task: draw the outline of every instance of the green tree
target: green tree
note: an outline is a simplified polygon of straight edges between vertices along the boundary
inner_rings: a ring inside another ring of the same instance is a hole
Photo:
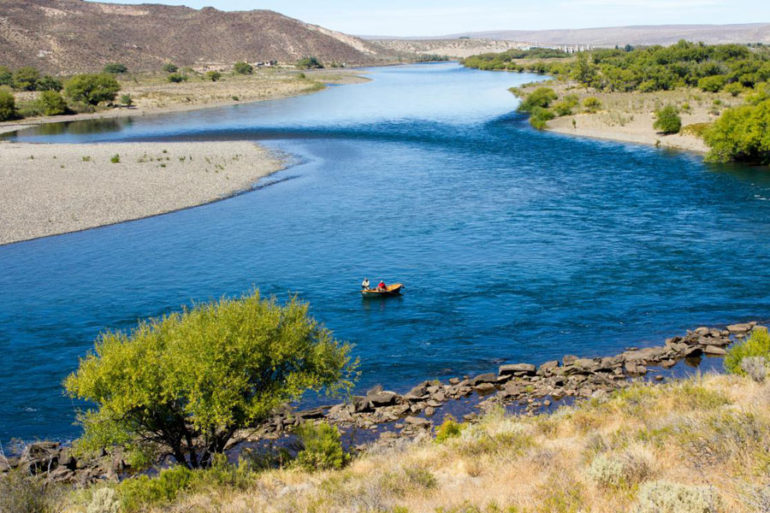
[[[770,99],[764,99],[760,93],[756,99],[757,103],[737,107],[725,110],[722,114],[704,134],[704,140],[711,149],[706,159],[713,162],[744,161],[753,163],[770,164]]]
[[[14,119],[17,117],[17,113],[15,103],[15,99],[12,93],[4,89],[0,89],[0,121],[4,121]]]
[[[677,133],[681,130],[682,122],[677,108],[671,104],[655,112],[656,119],[653,125],[654,128],[660,131],[664,134],[672,134]]]
[[[162,444],[181,463],[193,467],[208,466],[214,455],[222,452],[236,430],[261,423],[279,406],[299,398],[308,390],[333,392],[349,387],[354,364],[350,363],[349,346],[335,340],[330,332],[308,316],[308,306],[295,300],[282,307],[273,299],[264,300],[256,292],[241,298],[202,305],[141,324],[130,333],[107,332],[98,339],[94,353],[81,360],[78,370],[67,378],[65,385],[70,396],[96,403],[99,408],[80,415],[85,434],[79,443],[84,447],[99,447],[108,444],[128,445],[138,441]]]
[[[115,74],[122,74],[128,71],[126,65],[119,63],[109,63],[104,66],[103,71],[104,73]]]
[[[113,101],[120,89],[120,85],[112,75],[108,74],[84,74],[75,76],[65,82],[64,89],[66,96],[75,101],[94,106],[99,104],[100,102]]]
[[[59,92],[51,90],[47,90],[42,92],[37,100],[38,108],[43,115],[52,116],[66,114],[69,110],[66,102]]]
[[[180,83],[188,80],[188,76],[181,73],[172,73],[167,76],[167,80],[170,82],[175,83]]]
[[[46,75],[36,82],[36,91],[53,91],[60,92],[63,88],[62,82],[58,79],[49,75]]]
[[[38,81],[40,77],[39,71],[32,67],[26,66],[18,69],[13,73],[13,87],[18,90],[35,90]]]
[[[0,86],[6,85],[7,86],[13,86],[13,75],[11,71],[8,67],[4,66],[0,66]]]
[[[207,72],[206,73],[206,78],[214,82],[218,81],[221,77],[222,76],[220,72],[216,71],[209,71]]]
[[[698,82],[698,86],[701,90],[709,92],[718,92],[726,85],[727,81],[727,77],[723,75],[714,75],[701,78]]]
[[[588,56],[584,53],[579,53],[570,77],[586,86],[593,85],[597,75],[597,69],[595,65],[589,61]]]
[[[178,67],[175,64],[171,63],[167,63],[163,66],[162,70],[168,73],[175,73],[178,71]]]
[[[244,74],[244,75],[253,73],[253,66],[246,62],[240,61],[233,64],[233,69],[236,73],[240,74]]]
[[[306,57],[302,59],[297,62],[296,67],[303,69],[308,69],[315,68],[319,69],[324,67],[322,63],[314,56],[309,56],[311,57]]]
[[[535,89],[535,90],[524,98],[518,108],[519,112],[531,112],[535,107],[546,108],[559,96],[550,88],[542,87]]]

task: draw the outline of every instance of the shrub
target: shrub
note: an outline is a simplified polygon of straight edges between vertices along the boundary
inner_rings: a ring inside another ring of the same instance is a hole
[[[48,90],[41,93],[37,101],[38,103],[38,107],[42,114],[49,116],[61,115],[70,112],[66,102],[59,92]]]
[[[724,88],[724,91],[730,93],[734,97],[736,97],[742,93],[745,89],[742,84],[736,82],[727,84]]]
[[[770,163],[770,131],[759,128],[770,126],[770,99],[763,99],[761,93],[755,98],[756,103],[737,107],[725,110],[706,133],[704,139],[711,149],[706,159],[713,162],[727,162],[733,160],[764,164]]]
[[[727,77],[724,75],[714,75],[699,79],[698,86],[701,90],[709,92],[718,92],[724,87],[727,82]]]
[[[61,493],[60,489],[47,482],[41,477],[33,476],[26,472],[16,469],[4,474],[0,479],[0,512],[5,513],[58,513],[60,504],[58,504]]]
[[[555,117],[554,113],[548,109],[536,106],[532,108],[530,117],[529,121],[532,127],[538,130],[544,130],[547,126],[547,122]]]
[[[222,76],[220,72],[216,71],[208,71],[206,74],[206,78],[213,82],[214,82],[218,81],[221,77]]]
[[[65,82],[64,87],[65,94],[74,101],[84,103],[93,106],[98,105],[100,102],[113,101],[120,89],[120,85],[112,75],[106,74],[84,74],[77,75]]]
[[[324,422],[316,423],[308,422],[301,425],[297,432],[304,447],[297,455],[297,463],[307,470],[341,469],[349,459],[349,455],[344,452],[340,439],[340,435],[337,427]]]
[[[741,362],[741,368],[750,378],[759,383],[763,383],[767,375],[767,371],[766,360],[761,357],[744,357]]]
[[[589,468],[588,473],[589,477],[600,487],[608,488],[631,487],[643,481],[650,473],[650,468],[649,463],[645,457],[626,452],[619,457],[615,457],[604,455],[600,455],[594,458]]]
[[[535,107],[546,108],[557,98],[557,94],[550,88],[544,87],[540,87],[525,97],[517,109],[521,112],[531,112]]]
[[[65,385],[69,394],[97,404],[99,409],[82,414],[79,420],[85,427],[80,444],[97,448],[113,444],[124,446],[137,438],[162,445],[181,463],[191,467],[208,466],[215,454],[222,452],[237,430],[263,422],[277,408],[300,397],[309,390],[333,392],[350,387],[349,377],[355,366],[349,362],[349,345],[336,341],[328,330],[307,315],[308,306],[293,299],[285,306],[277,305],[274,299],[263,300],[257,291],[249,295],[201,305],[142,323],[129,333],[109,332],[102,334],[96,344],[96,350],[81,360],[77,371],[67,378]]]
[[[111,163],[120,163],[120,158],[119,154],[115,154],[110,158]]]
[[[109,63],[104,66],[103,71],[104,73],[115,74],[122,74],[127,72],[127,68],[124,64],[120,63]]]
[[[594,97],[589,97],[584,99],[583,106],[587,112],[594,113],[601,109],[602,105],[601,101]]]
[[[233,67],[234,72],[238,74],[244,74],[244,75],[253,73],[253,66],[243,61],[239,61],[234,64]]]
[[[638,513],[717,513],[720,504],[719,497],[711,486],[691,486],[665,481],[652,481],[641,486],[638,497],[639,501]]]
[[[690,134],[698,137],[703,138],[706,132],[711,126],[713,124],[706,122],[701,123],[695,123],[682,127],[681,132],[686,134]]]
[[[180,83],[189,79],[186,75],[179,73],[172,73],[167,76],[167,80],[170,82],[175,83]]]
[[[86,510],[86,513],[119,513],[120,503],[116,491],[111,488],[103,487],[94,491],[90,502]]]
[[[54,91],[58,92],[62,90],[63,86],[61,81],[49,75],[45,75],[44,77],[37,81],[36,86],[36,91]]]
[[[178,495],[190,487],[193,476],[193,472],[183,465],[179,465],[168,469],[162,470],[157,477],[153,478],[145,475],[125,480],[118,485],[117,489],[121,505],[127,512],[137,511],[149,505],[160,505],[169,503],[175,500]]]
[[[440,426],[436,430],[436,434],[435,441],[438,443],[442,443],[449,439],[460,435],[464,426],[456,421],[454,417],[450,415],[447,415]]]
[[[172,63],[166,63],[162,68],[164,72],[171,73],[175,73],[178,71],[178,67]]]
[[[314,68],[319,69],[324,67],[319,60],[315,57],[311,56],[312,57],[307,57],[302,59],[297,62],[296,66],[297,68],[308,69]]]
[[[14,96],[10,92],[0,89],[0,121],[4,121],[14,119],[17,117],[17,114]]]
[[[7,86],[13,86],[13,75],[11,71],[8,67],[4,66],[0,66],[0,86],[6,85]]]
[[[558,116],[566,116],[572,114],[572,106],[565,102],[561,101],[554,104],[553,109]]]
[[[664,134],[671,134],[678,133],[681,129],[682,123],[677,108],[671,104],[655,112],[656,120],[652,126]]]
[[[133,100],[130,94],[122,94],[120,98],[120,103],[125,106],[129,108],[133,104]]]
[[[749,337],[740,343],[734,345],[728,349],[724,362],[725,369],[730,373],[747,376],[747,372],[742,366],[742,361],[746,358],[754,357],[763,359],[765,363],[770,363],[770,336],[767,329],[759,328],[755,328]]]
[[[18,69],[13,73],[13,87],[18,90],[35,90],[38,81],[40,77],[39,71],[32,67],[26,66]]]

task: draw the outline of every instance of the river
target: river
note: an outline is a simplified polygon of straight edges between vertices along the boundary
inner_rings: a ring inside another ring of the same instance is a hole
[[[104,329],[129,329],[137,320],[170,312],[192,302],[247,293],[253,286],[284,301],[293,293],[310,303],[312,313],[339,337],[355,344],[354,354],[361,359],[359,390],[380,383],[399,392],[422,380],[494,370],[499,362],[540,362],[570,354],[585,356],[613,354],[630,345],[660,344],[662,338],[692,327],[767,317],[770,305],[770,175],[765,170],[739,166],[708,166],[700,156],[620,143],[579,139],[531,130],[506,88],[539,78],[532,75],[475,71],[450,63],[372,69],[370,83],[333,87],[316,94],[276,101],[117,121],[53,126],[17,134],[16,141],[81,143],[98,141],[250,139],[292,156],[293,166],[263,181],[263,188],[219,202],[158,217],[0,247],[0,439],[73,438],[80,431],[73,423],[76,404],[62,394],[61,382]],[[363,301],[357,289],[363,277],[406,283],[404,297],[385,301]]]

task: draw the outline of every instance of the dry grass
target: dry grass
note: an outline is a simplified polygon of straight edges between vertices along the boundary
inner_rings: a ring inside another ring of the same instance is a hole
[[[252,512],[445,512],[614,513],[620,511],[714,511],[733,512],[768,511],[760,505],[769,503],[770,431],[770,386],[735,376],[712,375],[666,385],[638,385],[603,399],[595,399],[544,416],[515,418],[496,411],[440,444],[429,438],[411,442],[402,441],[392,448],[374,450],[354,460],[345,470],[309,474],[298,470],[266,471],[249,491],[217,490],[185,497],[174,506],[151,511],[243,513]]]

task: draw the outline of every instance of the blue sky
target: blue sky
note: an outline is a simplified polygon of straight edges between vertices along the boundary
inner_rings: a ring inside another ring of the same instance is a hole
[[[632,25],[748,23],[770,22],[770,0],[478,0],[474,1],[442,0],[290,0],[116,0],[122,3],[164,3],[198,8],[209,6],[224,10],[270,9],[305,21],[352,34],[405,36],[450,34],[467,31],[598,27]]]

